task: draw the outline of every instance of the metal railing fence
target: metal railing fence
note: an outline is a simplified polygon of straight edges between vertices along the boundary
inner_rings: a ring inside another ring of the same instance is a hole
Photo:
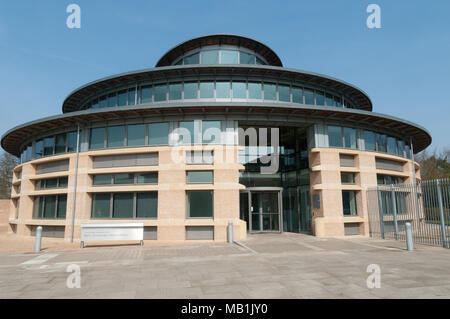
[[[381,185],[368,189],[367,193],[370,235],[377,238],[401,240],[406,240],[405,223],[410,222],[412,226],[413,238],[416,243],[450,248],[450,178],[435,180],[419,181],[415,184],[405,184]]]

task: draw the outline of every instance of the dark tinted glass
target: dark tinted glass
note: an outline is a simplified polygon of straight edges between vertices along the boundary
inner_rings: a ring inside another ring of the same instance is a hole
[[[105,130],[105,128],[95,128],[91,129],[90,139],[90,143],[89,148],[92,149],[99,149],[104,148]]]
[[[278,87],[279,95],[279,100],[285,102],[290,102],[290,87],[288,86],[283,86],[279,85]]]
[[[134,184],[134,174],[131,174],[125,173],[123,174],[115,174],[114,177],[114,184]]]
[[[125,90],[121,91],[119,91],[118,94],[118,106],[123,106],[127,105],[127,91]]]
[[[376,149],[376,142],[375,133],[370,131],[364,131],[364,138],[365,146],[365,150],[371,151],[375,151]]]
[[[136,217],[139,218],[156,218],[157,216],[158,201],[157,192],[151,192],[147,193],[138,193],[137,195],[136,212]]]
[[[77,143],[77,132],[71,132],[67,134],[68,138],[68,146],[67,151],[70,152],[74,152],[76,151]]]
[[[49,155],[53,155],[54,149],[55,140],[54,137],[44,138],[44,154],[45,156]]]
[[[315,105],[314,104],[314,91],[307,89],[304,90],[305,100],[305,104]]]
[[[156,102],[161,101],[165,101],[167,98],[166,94],[167,92],[167,85],[163,84],[165,85],[158,85],[154,86],[154,101]]]
[[[169,131],[168,123],[153,123],[149,124],[149,145],[167,145],[168,143],[168,129]]]
[[[58,199],[57,218],[64,218],[66,217],[67,199],[67,195],[60,195],[59,194]]]
[[[133,202],[134,194],[132,193],[117,193],[113,195],[113,218],[133,218]]]
[[[92,218],[109,218],[110,216],[110,194],[95,194],[93,198]]]
[[[66,152],[66,134],[60,134],[55,136],[55,154],[58,154]]]
[[[147,103],[151,103],[152,101],[152,86],[143,86],[141,89],[141,102],[142,104]]]
[[[330,147],[341,147],[343,146],[342,131],[341,127],[335,126],[328,126],[328,130],[329,144]]]
[[[136,125],[128,125],[127,128],[127,145],[130,146],[141,146],[145,145],[146,128],[146,124],[138,124]]]
[[[194,217],[213,218],[213,191],[187,191],[188,217]]]
[[[107,128],[107,147],[109,148],[116,147],[120,147],[124,145],[124,141],[125,127],[123,126],[113,126]]]
[[[95,175],[94,178],[93,184],[96,185],[110,185],[112,182],[112,175],[108,174],[102,174],[100,175]]]
[[[137,183],[140,184],[157,184],[158,182],[158,173],[156,172],[151,172],[149,173],[138,173],[137,176]]]

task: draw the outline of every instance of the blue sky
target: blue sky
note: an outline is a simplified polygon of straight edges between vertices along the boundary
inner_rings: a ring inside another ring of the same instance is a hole
[[[432,133],[433,141],[430,150],[450,147],[448,128],[450,124],[450,0],[418,1],[355,1],[344,0],[248,1],[237,0],[219,1],[162,1],[74,0],[70,1],[56,0],[47,1],[1,0],[0,8],[0,135],[15,126],[31,120],[61,113],[62,102],[71,91],[90,81],[117,73],[152,67],[167,50],[189,38],[212,33],[232,33],[251,37],[268,45],[279,55],[285,66],[329,75],[351,83],[368,93],[374,104],[374,111],[400,117],[424,126]],[[76,2],[81,8],[81,29],[69,29],[66,25],[66,6]],[[371,2],[381,6],[381,29],[368,29],[366,8]]]

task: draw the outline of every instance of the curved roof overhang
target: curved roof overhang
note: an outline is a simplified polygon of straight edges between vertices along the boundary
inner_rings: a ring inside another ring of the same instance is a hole
[[[217,45],[230,45],[247,48],[257,53],[265,59],[269,65],[282,67],[282,62],[275,52],[266,45],[254,39],[238,35],[228,34],[214,34],[194,38],[183,42],[174,47],[165,53],[156,64],[156,67],[170,66],[177,58],[192,50],[206,46]]]
[[[301,70],[271,66],[251,65],[184,65],[182,66],[175,66],[154,68],[134,71],[120,74],[108,77],[91,82],[75,90],[67,97],[63,103],[63,113],[78,111],[81,103],[88,97],[94,94],[98,94],[102,91],[142,81],[147,81],[162,79],[170,77],[179,77],[197,75],[247,75],[258,76],[262,79],[267,78],[283,80],[297,80],[307,85],[325,87],[347,95],[356,103],[359,109],[372,111],[372,102],[366,93],[353,85],[335,78],[319,74]]]
[[[269,121],[272,116],[279,115],[285,116],[285,122],[294,121],[298,118],[306,118],[312,122],[318,120],[340,121],[348,125],[364,126],[369,129],[386,131],[403,136],[411,136],[414,146],[414,153],[421,151],[431,144],[431,135],[427,130],[420,126],[410,122],[394,117],[362,110],[350,109],[344,109],[333,107],[319,107],[299,105],[288,103],[284,104],[278,103],[249,103],[209,102],[177,103],[171,103],[165,102],[129,107],[97,109],[91,109],[49,117],[34,121],[15,127],[4,134],[1,139],[1,146],[9,153],[19,157],[21,145],[29,139],[55,127],[72,127],[78,123],[83,124],[96,121],[114,120],[133,117],[138,118],[149,116],[165,116],[189,114],[215,114],[236,115],[245,120],[248,114],[260,114]]]

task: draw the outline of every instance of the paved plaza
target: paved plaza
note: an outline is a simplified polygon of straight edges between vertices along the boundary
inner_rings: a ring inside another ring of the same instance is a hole
[[[231,298],[450,298],[450,250],[437,247],[418,246],[414,252],[405,251],[403,242],[377,240],[365,238],[322,239],[296,233],[251,235],[241,244],[199,244],[172,246],[146,245],[142,247],[131,245],[112,247],[88,247],[81,249],[44,251],[40,254],[28,253],[0,253],[0,298]],[[367,288],[367,278],[372,274],[367,272],[367,266],[375,263],[381,268],[380,288]],[[66,282],[71,273],[66,270],[71,264],[80,269],[81,288],[68,288]]]

